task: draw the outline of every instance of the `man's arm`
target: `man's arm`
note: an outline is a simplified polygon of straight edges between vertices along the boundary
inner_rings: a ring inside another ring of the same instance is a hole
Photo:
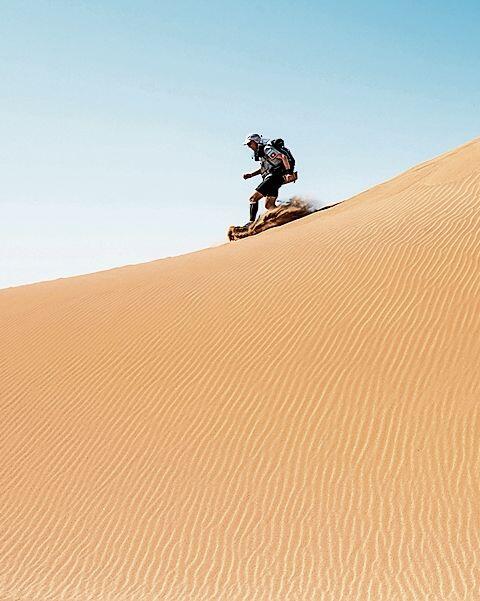
[[[276,149],[270,149],[269,153],[268,153],[271,158],[274,159],[279,159],[282,161],[283,167],[285,172],[288,172],[290,169],[290,162],[285,154],[279,151],[276,151]]]
[[[259,169],[251,173],[245,173],[243,176],[244,179],[248,179],[256,176],[261,174],[261,169]]]
[[[289,171],[290,169],[290,163],[286,155],[280,152],[280,153],[277,154],[277,158],[281,158],[285,171]]]

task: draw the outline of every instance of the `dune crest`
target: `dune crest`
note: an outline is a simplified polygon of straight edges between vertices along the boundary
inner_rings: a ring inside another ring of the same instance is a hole
[[[480,140],[475,140],[338,205],[243,241],[178,257],[83,276],[0,291],[1,473],[0,600],[5,601],[141,601],[274,601],[474,600],[480,587],[480,515],[478,499],[480,400]]]

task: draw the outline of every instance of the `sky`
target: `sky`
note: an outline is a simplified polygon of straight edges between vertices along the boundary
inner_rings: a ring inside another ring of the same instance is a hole
[[[421,162],[479,136],[480,82],[479,2],[407,1],[387,2],[287,1],[109,1],[1,1],[0,8],[0,288],[97,271],[119,266],[149,261],[226,243],[227,226],[248,222],[248,198],[258,180],[243,181],[242,174],[257,167],[243,141],[247,132],[283,138],[296,157],[300,180],[281,189],[279,199],[301,194],[322,206],[346,199]]]

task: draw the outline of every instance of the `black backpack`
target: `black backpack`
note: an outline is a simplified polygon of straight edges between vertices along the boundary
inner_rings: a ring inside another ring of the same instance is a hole
[[[290,165],[289,173],[293,173],[295,166],[295,159],[292,154],[290,150],[284,146],[284,140],[279,138],[278,139],[274,139],[270,141],[270,145],[280,152],[286,155]]]

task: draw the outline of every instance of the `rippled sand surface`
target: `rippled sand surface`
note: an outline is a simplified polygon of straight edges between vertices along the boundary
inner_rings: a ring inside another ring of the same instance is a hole
[[[166,601],[349,600],[473,601],[480,598],[480,140],[476,140],[332,208],[250,238],[192,254],[83,276],[0,291],[0,385],[1,407],[0,468],[0,601]]]

